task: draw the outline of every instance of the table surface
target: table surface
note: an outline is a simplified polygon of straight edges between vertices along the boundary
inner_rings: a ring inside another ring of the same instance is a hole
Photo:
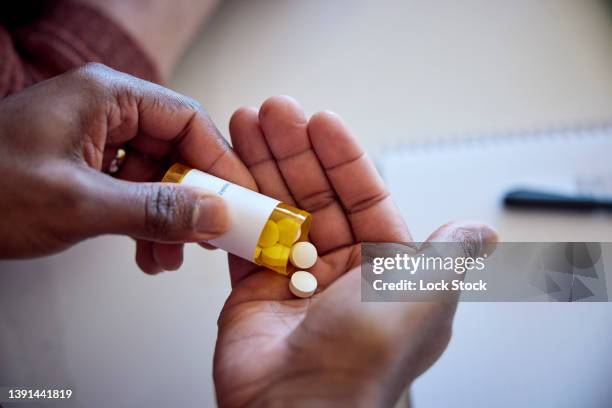
[[[612,26],[604,4],[597,1],[550,0],[505,2],[484,0],[419,2],[415,1],[242,1],[226,1],[196,40],[168,85],[201,101],[225,133],[230,115],[239,105],[258,105],[270,95],[290,94],[300,101],[308,113],[330,108],[344,117],[373,156],[390,143],[505,131],[598,122],[609,119],[612,102]],[[138,272],[132,260],[134,246],[129,238],[104,237],[83,243],[60,255],[32,261],[0,263],[0,385],[65,384],[74,386],[77,406],[210,406],[214,400],[211,370],[217,315],[229,291],[225,254],[189,247],[181,271],[150,277]],[[444,401],[420,399],[417,387],[417,402],[433,407],[444,406]],[[499,356],[501,360],[521,357],[518,353]],[[445,374],[449,376],[468,375],[470,370]],[[499,379],[491,378],[491,386],[500,387]]]

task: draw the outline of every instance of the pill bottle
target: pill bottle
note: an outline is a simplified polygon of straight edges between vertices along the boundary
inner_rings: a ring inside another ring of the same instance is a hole
[[[184,185],[199,187],[214,192],[223,197],[230,213],[231,219],[231,224],[227,232],[220,236],[207,242],[213,245],[235,255],[285,275],[289,275],[295,269],[289,261],[290,250],[295,243],[301,241],[307,241],[311,222],[311,215],[307,212],[277,200],[182,164],[176,163],[164,175],[162,182],[177,183]]]

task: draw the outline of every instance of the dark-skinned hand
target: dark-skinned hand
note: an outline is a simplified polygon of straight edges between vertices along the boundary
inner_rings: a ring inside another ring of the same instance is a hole
[[[449,340],[456,303],[456,297],[437,302],[393,303],[361,302],[360,242],[412,242],[411,237],[401,215],[392,200],[374,166],[357,143],[352,133],[337,115],[327,112],[318,113],[308,120],[297,103],[289,97],[275,97],[266,101],[260,109],[242,108],[235,113],[229,126],[235,150],[248,167],[262,193],[311,212],[313,217],[310,239],[318,249],[320,258],[311,271],[319,281],[319,292],[309,299],[297,299],[288,291],[288,278],[231,256],[229,260],[233,289],[220,315],[214,370],[217,398],[221,406],[392,406],[406,387],[437,360]],[[458,248],[471,252],[484,250],[494,244],[497,235],[489,227],[475,222],[456,222],[441,227],[429,237],[428,242],[459,242]],[[479,253],[465,253],[475,257]]]
[[[169,165],[177,161],[241,184],[253,184],[249,172],[221,136],[206,113],[197,102],[160,86],[117,72],[98,64],[90,64],[31,87],[0,102],[0,213],[0,258],[15,258],[39,256],[59,252],[84,239],[104,234],[124,234],[137,239],[137,264],[146,272],[151,273],[178,268],[182,261],[183,243],[206,241],[225,231],[229,221],[224,202],[213,193],[177,185],[156,183]],[[114,178],[105,173],[120,147],[127,151],[126,159]]]

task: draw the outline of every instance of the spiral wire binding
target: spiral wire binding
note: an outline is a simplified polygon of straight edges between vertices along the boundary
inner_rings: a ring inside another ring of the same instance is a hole
[[[383,165],[383,161],[394,156],[407,154],[416,155],[424,155],[436,153],[443,151],[452,151],[457,152],[478,149],[490,149],[509,146],[516,144],[536,143],[548,140],[564,140],[581,137],[596,138],[607,138],[612,137],[612,121],[607,120],[588,124],[575,124],[571,126],[554,126],[501,132],[481,133],[465,136],[454,137],[450,136],[442,137],[435,137],[430,140],[421,140],[413,142],[396,142],[382,148],[380,152],[374,158],[375,167],[382,178],[386,179],[386,172]]]
[[[388,155],[401,154],[408,152],[412,154],[427,154],[444,150],[456,151],[460,149],[486,148],[506,146],[516,143],[524,144],[549,140],[564,140],[568,138],[586,137],[593,138],[604,137],[602,138],[612,137],[612,121],[602,121],[601,123],[581,124],[569,126],[538,128],[527,130],[518,130],[502,132],[485,133],[456,137],[436,137],[431,140],[421,140],[413,142],[399,142],[393,143],[381,149],[377,162]]]

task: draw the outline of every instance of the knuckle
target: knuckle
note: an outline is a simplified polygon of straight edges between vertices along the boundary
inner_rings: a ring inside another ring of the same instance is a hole
[[[152,188],[147,194],[145,201],[145,225],[148,233],[153,239],[160,240],[173,240],[179,238],[179,234],[183,231],[191,229],[192,223],[192,212],[189,208],[189,196],[184,192],[167,185],[160,185]]]
[[[336,196],[334,191],[328,188],[322,190],[316,191],[310,194],[302,199],[302,207],[307,209],[312,212],[316,212],[329,206],[336,201]]]
[[[184,104],[192,109],[197,112],[201,112],[203,114],[207,116],[207,112],[201,103],[197,100],[191,97],[187,96],[183,96],[182,100]]]
[[[89,78],[97,78],[101,76],[108,75],[115,71],[111,69],[111,68],[101,63],[97,62],[89,62],[75,69],[75,71],[84,77]]]
[[[95,94],[107,93],[109,87],[112,82],[111,79],[114,75],[115,71],[108,67],[100,63],[95,62],[91,62],[68,71],[67,75],[71,81],[78,82],[83,90]]]
[[[207,118],[208,114],[200,102],[190,97],[172,90],[155,85],[149,84],[149,88],[148,90],[151,103],[160,106],[176,110],[190,111],[193,116],[200,115]]]

